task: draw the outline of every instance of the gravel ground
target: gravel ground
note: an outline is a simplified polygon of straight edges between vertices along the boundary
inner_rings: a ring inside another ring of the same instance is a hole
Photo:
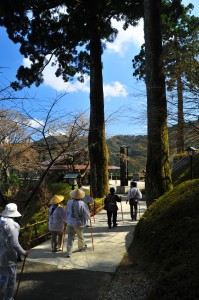
[[[146,300],[151,288],[155,285],[154,272],[152,272],[147,264],[146,260],[142,260],[142,257],[140,256],[138,251],[131,246],[117,270],[113,276],[111,282],[107,287],[105,291],[97,300],[116,300],[114,299],[129,300],[131,299],[136,300]]]

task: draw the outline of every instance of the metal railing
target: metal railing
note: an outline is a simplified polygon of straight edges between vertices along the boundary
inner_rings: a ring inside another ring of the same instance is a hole
[[[186,156],[182,158],[174,164],[172,168],[172,172],[175,172],[180,170],[180,169],[185,167],[190,164],[190,157],[188,156]]]
[[[37,245],[50,237],[50,233],[48,229],[48,219],[43,220],[32,224],[28,224],[23,227],[21,227],[19,239],[21,244],[24,246],[28,247],[32,247]]]
[[[27,248],[31,248],[41,243],[50,238],[50,233],[48,227],[48,217],[47,219],[40,221],[36,221],[36,222],[32,224],[28,224],[22,227],[21,227],[19,239],[23,247]],[[104,205],[103,201],[103,197],[100,202],[99,200],[97,206],[95,202],[94,201],[94,205],[92,205],[90,212],[91,213],[91,217],[95,216],[98,212],[102,210]]]

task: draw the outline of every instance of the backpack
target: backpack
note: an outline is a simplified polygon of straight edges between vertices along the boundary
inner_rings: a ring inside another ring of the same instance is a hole
[[[135,197],[132,197],[132,188],[130,192],[131,199],[140,199],[140,194],[138,188],[136,188],[136,193],[135,191],[133,196]]]
[[[8,261],[7,256],[7,254],[9,250],[9,238],[3,225],[0,220],[0,266],[5,267],[3,266],[7,266]]]
[[[104,201],[105,203],[104,209],[110,211],[117,211],[118,209],[116,202],[116,195],[114,194],[109,194],[105,199]]]
[[[1,221],[1,218],[0,221],[0,266],[2,267],[6,267],[12,263],[12,264],[17,262],[17,257],[16,252],[13,247],[12,242],[12,237],[9,232],[10,232],[10,230],[9,225],[8,225]],[[8,228],[8,233],[7,231]]]

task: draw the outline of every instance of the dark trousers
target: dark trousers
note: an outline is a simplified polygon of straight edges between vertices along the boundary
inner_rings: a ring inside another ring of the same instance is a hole
[[[117,211],[107,211],[108,222],[108,226],[111,227],[112,221],[113,218],[113,226],[116,226],[117,218]]]
[[[137,217],[137,209],[138,203],[130,203],[130,209],[131,217],[132,221],[134,218],[136,221]]]

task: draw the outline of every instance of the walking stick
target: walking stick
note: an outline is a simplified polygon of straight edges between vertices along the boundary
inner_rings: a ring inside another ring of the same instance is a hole
[[[123,214],[122,203],[122,199],[120,195],[121,203],[120,201],[121,205],[121,210],[122,216],[122,220],[124,223]]]
[[[91,221],[91,220],[90,218],[90,222],[91,234],[92,246],[93,252],[94,250],[94,246],[93,233],[93,229]]]
[[[94,204],[90,204],[89,207],[90,213],[90,217],[93,217],[93,220],[95,224],[95,209]]]
[[[25,265],[26,259],[27,256],[24,256],[24,258],[21,270],[19,277],[18,283],[17,286],[14,297],[14,300],[18,299],[17,298],[17,296],[19,288],[21,281],[22,276]],[[32,235],[31,233],[29,242],[28,244],[30,248],[30,243]]]
[[[17,286],[14,297],[14,300],[18,299],[17,298],[17,296],[19,288],[21,281],[22,276],[25,265],[26,260],[27,256],[24,256],[24,258],[21,270],[19,277],[18,283]],[[29,246],[31,245],[32,231],[31,232],[29,238],[29,240],[27,244],[28,248],[28,252],[29,252],[31,247]]]
[[[62,237],[62,240],[61,249],[63,253],[64,244],[64,241],[66,233],[66,223],[64,226],[64,229]]]
[[[18,299],[17,298],[17,296],[20,284],[21,280],[21,279],[23,272],[26,260],[26,256],[25,255],[23,262],[20,274],[17,286],[15,293],[14,300]]]
[[[95,224],[95,200],[93,204],[92,203],[91,211],[93,215],[92,216]],[[90,188],[90,196],[93,200],[93,194]],[[93,209],[93,213],[92,211]]]
[[[95,202],[92,206],[92,211],[93,209],[92,216],[95,224]]]

